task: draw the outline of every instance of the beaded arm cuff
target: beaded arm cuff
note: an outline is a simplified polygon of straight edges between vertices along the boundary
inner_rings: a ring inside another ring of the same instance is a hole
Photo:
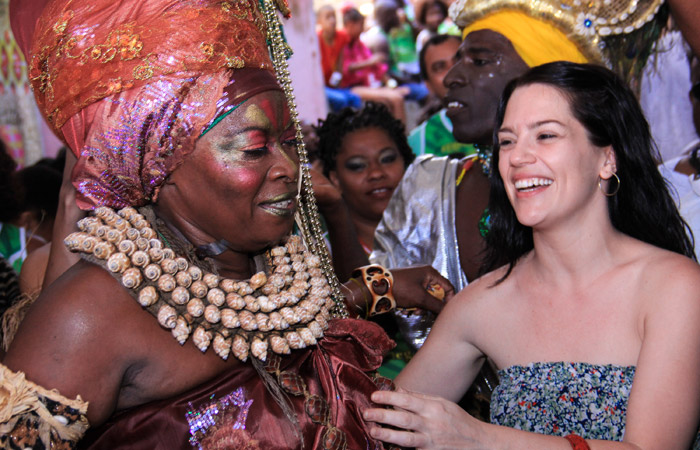
[[[88,404],[79,397],[73,400],[64,397],[55,390],[47,390],[27,380],[23,372],[14,372],[0,364],[0,449],[9,449],[16,450],[30,448],[35,449],[74,448],[89,427],[86,415]]]
[[[351,275],[352,278],[362,281],[369,290],[372,297],[367,311],[367,317],[384,313],[392,310],[396,308],[396,302],[393,293],[393,289],[394,281],[391,272],[379,265],[375,264],[361,267],[354,270]]]

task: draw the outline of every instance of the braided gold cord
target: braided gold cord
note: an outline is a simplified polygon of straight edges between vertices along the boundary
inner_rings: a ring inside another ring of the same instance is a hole
[[[323,237],[323,233],[312,185],[307,152],[305,147],[287,61],[287,56],[291,53],[291,49],[282,36],[281,23],[276,11],[276,3],[272,0],[261,0],[267,28],[267,39],[271,52],[271,56],[277,77],[287,99],[291,117],[294,122],[298,144],[297,151],[299,157],[301,177],[301,189],[297,215],[297,222],[309,249],[321,258],[321,268],[329,283],[335,306],[331,312],[334,317],[348,317],[348,313],[343,301],[344,297],[340,289],[340,283],[332,267],[330,256]]]

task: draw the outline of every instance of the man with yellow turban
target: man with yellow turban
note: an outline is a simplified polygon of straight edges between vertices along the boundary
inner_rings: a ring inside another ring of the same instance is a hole
[[[445,78],[447,114],[453,125],[453,133],[457,141],[474,145],[478,153],[460,160],[429,155],[417,158],[407,170],[395,192],[375,233],[375,246],[369,261],[391,267],[407,267],[417,264],[430,264],[451,281],[457,292],[478,277],[484,241],[482,237],[488,230],[489,217],[486,209],[489,193],[490,151],[498,102],[505,85],[531,67],[554,61],[605,63],[611,66],[628,81],[634,82],[664,21],[665,14],[657,14],[661,1],[647,0],[643,2],[621,0],[602,2],[502,0],[457,0],[449,10],[453,19],[463,30],[463,41],[455,57],[455,64]],[[400,330],[415,351],[424,343],[434,318],[431,313],[395,311]],[[488,398],[492,386],[486,369],[473,388],[474,398],[468,399],[468,411],[478,417],[487,417],[488,405],[473,400]],[[636,53],[624,52],[621,47],[635,49]]]

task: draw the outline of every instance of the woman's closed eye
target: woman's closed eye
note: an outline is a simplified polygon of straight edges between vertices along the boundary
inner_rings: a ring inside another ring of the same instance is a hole
[[[543,133],[539,133],[537,137],[538,140],[545,140],[552,139],[557,137],[555,133],[541,132]]]

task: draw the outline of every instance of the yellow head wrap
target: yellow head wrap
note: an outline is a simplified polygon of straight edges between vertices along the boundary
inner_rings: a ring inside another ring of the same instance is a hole
[[[489,29],[501,34],[510,40],[516,51],[528,66],[532,67],[550,62],[564,60],[579,63],[585,63],[589,61],[573,42],[561,31],[550,23],[536,19],[518,10],[502,10],[478,19],[463,30],[463,38],[473,31]]]

